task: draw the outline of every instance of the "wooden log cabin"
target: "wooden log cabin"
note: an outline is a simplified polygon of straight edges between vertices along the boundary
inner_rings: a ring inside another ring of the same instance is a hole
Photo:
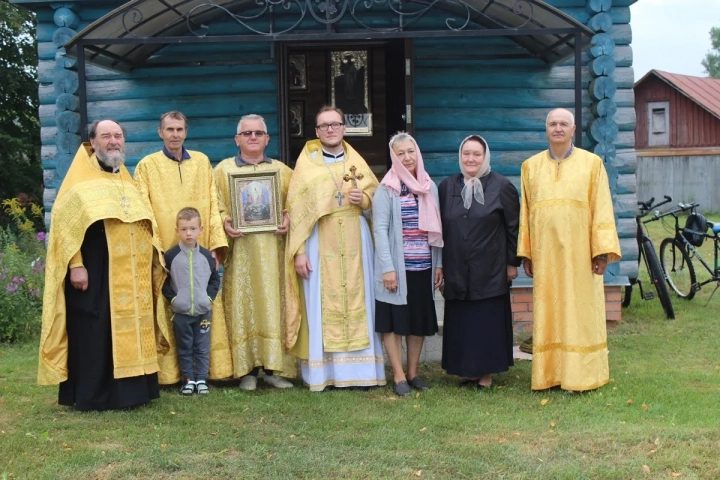
[[[110,117],[127,127],[127,165],[131,170],[143,156],[161,148],[156,125],[162,112],[177,109],[189,116],[188,148],[205,152],[214,163],[237,153],[233,138],[239,116],[254,112],[265,116],[271,138],[268,154],[292,165],[305,141],[314,137],[314,116],[320,106],[330,102],[346,109],[349,140],[381,177],[389,165],[387,142],[392,133],[403,129],[415,135],[423,152],[428,172],[438,181],[458,171],[457,147],[466,134],[479,133],[487,139],[493,152],[493,169],[519,183],[520,164],[529,156],[548,147],[543,127],[548,110],[562,106],[575,112],[578,125],[576,143],[602,156],[609,174],[624,258],[622,263],[611,266],[605,280],[612,289],[637,271],[637,246],[634,239],[635,186],[634,109],[630,6],[635,0],[209,0],[79,0],[75,1],[11,0],[38,13],[39,87],[46,212],[51,210],[54,196],[91,120]],[[517,306],[516,321],[530,320],[532,313]],[[519,283],[520,297],[531,290],[530,279]],[[607,318],[619,320],[619,311],[612,309]]]

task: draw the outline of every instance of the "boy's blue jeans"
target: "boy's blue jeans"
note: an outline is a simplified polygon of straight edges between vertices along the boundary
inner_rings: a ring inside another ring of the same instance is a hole
[[[209,370],[210,338],[210,326],[212,311],[201,315],[193,316],[177,313],[173,317],[173,324],[179,365],[184,381],[190,380],[197,381],[207,379]]]

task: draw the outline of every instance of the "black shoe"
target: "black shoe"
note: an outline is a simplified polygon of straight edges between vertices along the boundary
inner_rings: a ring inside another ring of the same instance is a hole
[[[521,352],[533,355],[533,338],[531,335],[529,338],[520,344],[519,349]]]
[[[417,376],[412,379],[408,380],[408,382],[412,388],[416,389],[417,390],[426,390],[430,389],[430,385],[428,384],[422,379],[418,376]]]
[[[394,384],[394,392],[399,396],[406,396],[410,394],[412,390],[410,386],[407,381],[402,381]]]

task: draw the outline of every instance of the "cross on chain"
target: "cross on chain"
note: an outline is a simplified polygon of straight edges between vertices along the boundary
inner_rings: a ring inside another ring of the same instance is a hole
[[[129,208],[131,205],[127,200],[127,199],[124,194],[121,198],[121,202],[120,205],[124,210],[126,215],[129,215]]]
[[[334,197],[337,199],[338,205],[338,206],[342,206],[342,201],[345,197],[342,193],[341,191],[338,191]]]

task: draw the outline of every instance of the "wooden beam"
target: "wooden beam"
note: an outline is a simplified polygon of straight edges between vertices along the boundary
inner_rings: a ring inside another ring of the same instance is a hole
[[[679,156],[687,156],[720,155],[720,148],[716,147],[700,147],[696,148],[665,148],[653,149],[637,150],[636,153],[638,157],[656,157]]]

